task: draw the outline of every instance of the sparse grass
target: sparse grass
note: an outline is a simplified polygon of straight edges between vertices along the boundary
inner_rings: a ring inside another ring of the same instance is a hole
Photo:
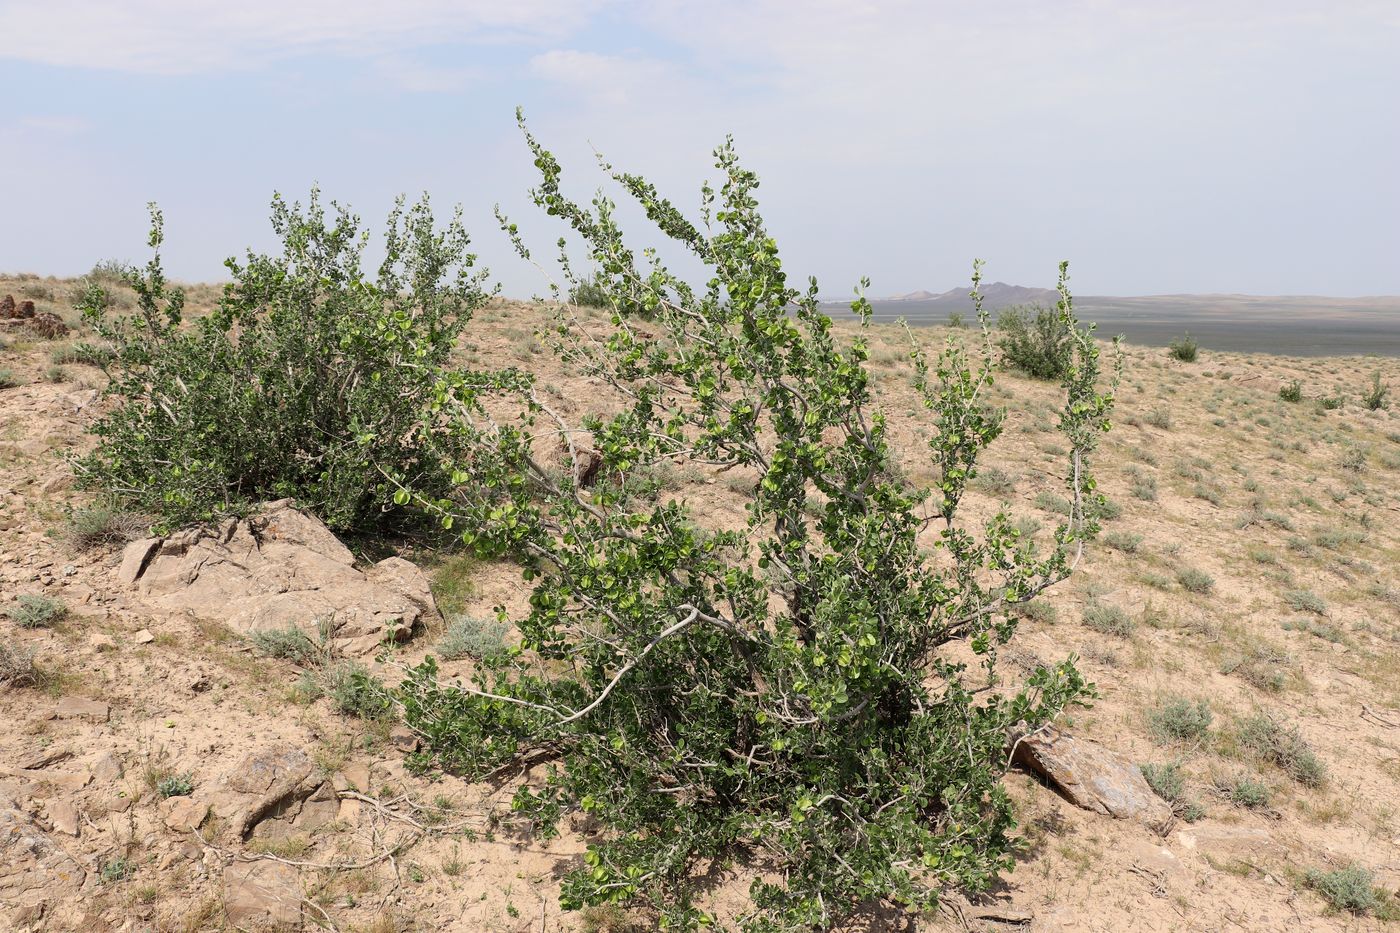
[[[1325,616],[1328,612],[1328,604],[1323,598],[1309,590],[1301,589],[1288,591],[1283,594],[1283,599],[1293,610],[1307,612],[1320,616]]]
[[[16,605],[7,610],[8,617],[22,628],[33,629],[50,627],[63,619],[67,613],[67,608],[61,601],[47,596],[26,594],[18,597]]]
[[[1146,423],[1162,430],[1171,430],[1173,422],[1170,410],[1163,407],[1159,407],[1153,409],[1143,416]]]
[[[1213,720],[1213,714],[1208,704],[1204,701],[1193,702],[1185,698],[1179,697],[1167,701],[1151,711],[1147,715],[1149,730],[1158,742],[1164,744],[1201,741],[1207,737]]]
[[[1220,795],[1233,804],[1249,809],[1261,809],[1270,805],[1271,795],[1268,786],[1246,775],[1241,774],[1216,780],[1215,786]]]
[[[443,616],[447,617],[462,612],[473,591],[472,579],[480,565],[474,555],[467,553],[448,555],[432,572],[431,587],[436,604]]]
[[[1106,546],[1130,555],[1138,553],[1145,537],[1141,534],[1119,531],[1113,531],[1106,534],[1103,539]]]
[[[1262,759],[1278,767],[1299,784],[1312,788],[1321,786],[1326,780],[1326,768],[1306,741],[1296,725],[1287,725],[1264,713],[1259,713],[1238,722],[1238,738],[1240,745],[1254,753]]]
[[[1255,645],[1247,650],[1230,658],[1222,665],[1221,673],[1237,675],[1256,688],[1272,692],[1281,691],[1286,683],[1291,663],[1288,656],[1266,645]]]
[[[1174,812],[1188,823],[1197,821],[1205,815],[1204,808],[1187,794],[1185,781],[1178,762],[1160,764],[1148,763],[1140,764],[1140,770],[1148,784],[1157,795],[1171,804]]]
[[[104,504],[99,504],[88,507],[76,509],[71,512],[66,521],[65,536],[70,545],[77,550],[85,550],[103,544],[120,544],[141,538],[149,532],[149,523],[145,518],[115,506]]]

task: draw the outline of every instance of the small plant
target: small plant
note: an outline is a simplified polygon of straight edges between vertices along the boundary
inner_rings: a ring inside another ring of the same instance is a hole
[[[331,700],[336,709],[344,714],[367,720],[382,720],[390,717],[394,710],[394,703],[387,688],[362,665],[353,661],[344,661],[327,671],[323,685],[325,693]]]
[[[1369,388],[1362,397],[1362,403],[1368,410],[1375,411],[1387,409],[1389,405],[1388,398],[1390,391],[1388,383],[1382,381],[1380,371],[1376,370],[1373,374]]]
[[[1156,740],[1164,744],[1179,742],[1194,742],[1202,740],[1208,735],[1214,715],[1205,700],[1195,702],[1179,697],[1170,700],[1148,713],[1149,729]]]
[[[997,327],[1003,333],[998,344],[1007,363],[1035,378],[1047,380],[1061,380],[1068,371],[1072,357],[1073,344],[1070,327],[1056,310],[1036,306],[1026,307],[1015,306],[1003,310],[997,319]]]
[[[1381,902],[1374,885],[1374,876],[1370,871],[1360,866],[1353,865],[1346,868],[1324,872],[1319,869],[1310,869],[1305,876],[1307,885],[1315,890],[1335,909],[1357,914],[1365,914],[1375,909]]]
[[[485,621],[458,613],[450,619],[447,632],[437,645],[437,655],[449,661],[468,657],[478,660],[492,660],[502,658],[508,650],[505,638],[511,627],[505,623]]]
[[[1172,419],[1170,410],[1164,407],[1158,407],[1150,411],[1144,416],[1144,420],[1149,424],[1162,430],[1171,430],[1172,426]]]
[[[1101,633],[1121,637],[1130,637],[1137,625],[1121,607],[1093,600],[1086,605],[1083,612],[1083,621],[1086,626]]]
[[[15,687],[40,686],[46,678],[43,673],[36,665],[34,659],[35,655],[33,650],[22,646],[10,646],[0,641],[0,684]]]
[[[1295,379],[1279,388],[1279,398],[1286,402],[1293,403],[1297,403],[1301,401],[1303,397],[1302,383],[1297,379]]]
[[[6,611],[9,618],[22,628],[34,629],[50,627],[63,619],[67,612],[67,608],[61,601],[42,595],[20,595],[17,600],[17,605]]]
[[[570,303],[582,307],[605,308],[611,307],[610,293],[606,281],[601,278],[601,273],[595,273],[592,277],[582,277],[571,289],[569,295]]]
[[[1339,455],[1338,463],[1344,469],[1356,473],[1362,472],[1365,468],[1366,462],[1366,451],[1360,446],[1353,444],[1348,444]]]
[[[135,874],[136,867],[133,861],[125,857],[118,857],[102,862],[99,871],[99,882],[105,885],[118,883],[126,880]]]
[[[1129,554],[1137,554],[1145,537],[1141,534],[1119,531],[1114,531],[1106,534],[1103,538],[1104,544],[1113,549]]]
[[[1168,351],[1171,357],[1182,362],[1196,362],[1198,355],[1199,347],[1197,342],[1186,332],[1183,337],[1175,339],[1169,344]]]
[[[5,389],[17,387],[21,384],[13,371],[7,368],[0,368],[0,389]]]
[[[947,319],[947,326],[954,329],[960,329],[965,327],[964,317],[962,313],[954,311],[949,313]]]
[[[1261,809],[1268,806],[1272,796],[1268,786],[1245,775],[1216,780],[1216,789],[1223,797],[1233,804],[1250,809]]]
[[[189,796],[193,793],[194,785],[192,775],[188,773],[174,774],[157,781],[156,790],[161,798]]]
[[[45,370],[44,377],[45,381],[56,384],[62,383],[68,380],[68,375],[61,365],[52,365]]]
[[[1306,741],[1296,725],[1285,725],[1266,714],[1261,713],[1240,721],[1237,735],[1241,745],[1285,772],[1294,780],[1307,787],[1318,787],[1326,780],[1326,768]]]
[[[1054,624],[1058,619],[1058,611],[1052,603],[1044,600],[1035,600],[1021,605],[1018,610],[1020,616],[1043,624]]]
[[[1327,411],[1338,410],[1343,407],[1344,399],[1340,394],[1319,397],[1318,401],[1319,409]]]
[[[1265,645],[1256,645],[1245,652],[1228,659],[1221,667],[1221,673],[1237,675],[1254,687],[1273,692],[1281,691],[1286,682],[1288,672],[1291,662],[1287,655]]]
[[[85,550],[103,544],[121,544],[143,537],[149,530],[149,522],[143,517],[127,511],[115,505],[99,504],[90,507],[73,510],[67,518],[65,535],[70,545],[77,550]]]
[[[1142,474],[1134,478],[1130,491],[1135,498],[1144,501],[1156,501],[1158,494],[1158,490],[1156,476],[1149,474]]]
[[[1213,592],[1215,584],[1215,579],[1203,571],[1193,568],[1181,568],[1177,573],[1177,580],[1183,589],[1194,594],[1203,595]]]
[[[1205,814],[1204,808],[1186,793],[1185,779],[1180,770],[1179,763],[1173,762],[1160,764],[1146,763],[1140,765],[1140,770],[1148,784],[1157,795],[1172,805],[1173,812],[1189,823],[1199,821]]]
[[[287,660],[304,666],[322,659],[326,653],[324,646],[319,646],[314,642],[300,629],[292,625],[281,628],[258,629],[248,636],[256,648],[266,656]]]
[[[1305,589],[1288,591],[1283,594],[1284,601],[1294,610],[1307,612],[1320,616],[1325,616],[1328,612],[1328,604],[1324,599],[1311,591]]]
[[[980,491],[992,496],[1007,498],[1015,492],[1017,481],[1016,477],[995,466],[990,466],[978,471],[973,481],[972,485]]]

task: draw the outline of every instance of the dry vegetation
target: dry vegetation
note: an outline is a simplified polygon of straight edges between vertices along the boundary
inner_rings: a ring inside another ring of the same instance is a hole
[[[1010,660],[1027,668],[1075,653],[1101,698],[1065,725],[1151,767],[1149,777],[1182,818],[1167,838],[1073,808],[1023,774],[1010,776],[1026,848],[998,897],[1035,917],[1032,930],[1382,929],[1395,913],[1400,873],[1400,531],[1400,414],[1360,404],[1374,373],[1400,384],[1400,362],[1374,359],[1297,359],[1202,350],[1196,363],[1179,362],[1160,350],[1129,347],[1115,424],[1099,458],[1099,483],[1111,502],[1102,533],[1075,577],[1029,608]],[[304,689],[305,645],[255,647],[187,618],[156,615],[112,582],[123,543],[141,524],[70,491],[58,454],[82,447],[104,377],[67,344],[8,335],[0,360],[0,606],[2,635],[0,763],[16,765],[56,749],[82,760],[109,751],[123,767],[81,791],[82,831],[65,844],[97,877],[77,911],[34,922],[44,929],[224,929],[215,859],[195,838],[170,831],[159,818],[166,791],[213,786],[252,745],[280,739],[309,749],[327,774],[366,764],[378,799],[410,798],[427,835],[407,852],[360,869],[303,871],[307,921],[346,930],[626,930],[633,921],[618,911],[558,912],[558,866],[583,852],[587,823],[549,842],[492,831],[510,791],[407,774],[390,723],[347,716],[334,692]],[[1007,432],[991,449],[968,506],[980,516],[1005,501],[1026,533],[1048,534],[1062,505],[1055,387],[1006,371],[993,390],[1009,411]],[[461,620],[489,618],[495,605],[519,612],[526,593],[513,569],[426,551],[407,541],[398,551],[431,569],[440,606],[457,624],[427,631],[374,667],[387,681],[446,637],[462,659],[501,634]],[[563,415],[574,418],[607,403],[596,384],[562,369],[533,334],[544,317],[531,306],[498,301],[479,313],[460,347],[463,357],[527,367]],[[871,366],[912,471],[926,426],[918,399],[897,371],[909,366],[903,332],[878,327]],[[353,861],[381,851],[380,824],[365,818],[263,846],[270,855],[312,862]],[[659,472],[659,495],[683,498],[711,524],[737,524],[749,476]],[[71,280],[0,277],[0,289],[70,318]],[[88,696],[112,703],[111,723],[48,718],[56,696]],[[875,929],[958,929],[956,919],[932,916],[915,924],[877,919]],[[67,610],[39,621],[23,595],[46,595]],[[718,884],[717,903],[744,891],[747,878]],[[39,814],[59,790],[41,787],[29,805]],[[196,286],[190,305],[208,307],[217,290]],[[970,339],[972,332],[931,330],[928,337]],[[466,659],[442,662],[448,675],[471,665]],[[1296,379],[1301,401],[1279,397]]]

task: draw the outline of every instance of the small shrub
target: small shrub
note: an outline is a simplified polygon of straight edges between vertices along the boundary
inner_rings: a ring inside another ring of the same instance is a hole
[[[103,544],[120,544],[141,538],[149,532],[149,523],[145,518],[113,505],[99,504],[91,507],[76,509],[67,517],[65,535],[70,545],[78,550],[85,550]]]
[[[1350,443],[1340,453],[1338,461],[1342,468],[1351,472],[1362,472],[1366,464],[1366,451],[1361,447]]]
[[[394,710],[394,703],[387,688],[362,665],[353,661],[344,661],[327,671],[323,684],[323,690],[337,710],[345,714],[368,720],[380,720],[389,718]]]
[[[1351,641],[1342,630],[1332,624],[1305,617],[1283,621],[1280,625],[1284,630],[1302,632],[1335,644],[1346,644]]]
[[[1148,501],[1157,501],[1158,491],[1156,477],[1148,473],[1135,478],[1130,490],[1132,495],[1139,500]]]
[[[21,646],[12,646],[0,641],[0,684],[16,687],[40,686],[46,678],[34,662],[34,650]]]
[[[1299,380],[1295,379],[1279,388],[1279,398],[1286,402],[1293,403],[1297,403],[1301,401],[1303,396],[1302,385]]]
[[[1328,612],[1328,605],[1324,599],[1311,591],[1306,589],[1286,591],[1283,595],[1285,601],[1294,611],[1304,611],[1320,616],[1325,616]]]
[[[1240,775],[1216,781],[1217,791],[1226,799],[1235,805],[1251,809],[1260,809],[1268,806],[1271,796],[1268,786],[1245,775]]]
[[[505,638],[511,627],[505,623],[480,620],[466,615],[455,615],[450,619],[447,631],[436,647],[438,655],[444,659],[453,660],[469,657],[478,660],[492,660],[504,656],[508,651]]]
[[[1189,823],[1197,821],[1205,815],[1204,810],[1199,803],[1186,794],[1185,780],[1177,762],[1160,764],[1146,763],[1140,765],[1140,770],[1148,784],[1157,795],[1172,805],[1173,812]]]
[[[256,648],[266,656],[291,661],[300,665],[306,665],[321,660],[326,654],[325,648],[316,644],[301,630],[292,624],[282,628],[258,629],[248,636]]]
[[[1068,516],[1073,506],[1070,501],[1061,496],[1048,492],[1037,493],[1034,503],[1036,507],[1053,514]]]
[[[1213,712],[1205,701],[1194,702],[1178,697],[1167,702],[1148,713],[1149,729],[1156,740],[1165,744],[1188,741],[1198,741],[1207,737],[1213,718]]]
[[[960,329],[964,327],[965,323],[963,314],[959,312],[950,312],[947,317],[947,326],[954,329]]]
[[[99,882],[104,885],[117,883],[128,879],[135,874],[136,866],[133,861],[125,857],[117,857],[101,863],[99,870]]]
[[[569,300],[571,304],[584,307],[607,308],[612,307],[606,281],[600,280],[600,274],[596,273],[593,276],[582,278],[570,289]]]
[[[1141,534],[1119,531],[1114,531],[1106,534],[1103,539],[1104,543],[1111,548],[1129,554],[1137,554],[1145,537]]]
[[[1203,595],[1213,592],[1215,581],[1209,574],[1194,568],[1182,568],[1177,573],[1177,582],[1187,591],[1196,594]]]
[[[989,466],[978,471],[972,485],[980,491],[990,495],[1005,498],[1013,494],[1016,488],[1016,477],[995,466]]]
[[[44,377],[45,381],[56,384],[65,382],[68,378],[68,373],[60,366],[54,365],[49,367],[45,370]]]
[[[1055,623],[1058,619],[1058,611],[1054,605],[1044,600],[1034,600],[1020,605],[1017,610],[1021,617],[1045,624]]]
[[[5,368],[0,368],[0,389],[5,389],[17,387],[21,384],[12,370]]]
[[[9,618],[22,628],[46,628],[62,620],[67,612],[67,607],[60,601],[43,595],[20,595],[17,600],[17,604],[6,612]]]
[[[1256,688],[1273,692],[1281,690],[1286,682],[1291,663],[1287,655],[1279,652],[1267,646],[1257,645],[1244,652],[1226,660],[1221,669],[1221,673],[1237,675]]]
[[[1187,331],[1183,337],[1173,340],[1169,345],[1168,350],[1170,357],[1183,362],[1195,362],[1198,356],[1199,348],[1198,344]]]
[[[156,790],[160,797],[167,798],[192,795],[194,788],[192,774],[186,773],[169,776],[159,780],[156,786]]]
[[[996,324],[1002,335],[998,343],[1006,362],[1035,378],[1047,380],[1063,379],[1071,363],[1072,337],[1069,324],[1062,319],[1058,311],[1038,306],[1018,307],[1003,309]]]
[[[1304,738],[1296,725],[1286,726],[1268,715],[1261,713],[1241,721],[1238,736],[1241,745],[1282,770],[1294,780],[1307,787],[1318,787],[1326,780],[1326,769]]]
[[[1170,411],[1163,407],[1159,407],[1150,411],[1144,416],[1144,420],[1149,424],[1162,430],[1170,430],[1172,427],[1172,419]]]
[[[1388,383],[1382,382],[1380,371],[1376,370],[1373,374],[1370,386],[1362,397],[1363,404],[1368,410],[1375,411],[1382,410],[1389,407],[1388,397],[1390,390]]]
[[[1343,407],[1344,399],[1340,394],[1336,395],[1324,396],[1319,397],[1318,401],[1319,409],[1327,411],[1337,410]]]
[[[1129,637],[1136,628],[1136,624],[1123,609],[1117,606],[1096,601],[1092,601],[1085,606],[1083,614],[1083,621],[1086,626],[1101,633],[1122,637]]]
[[[1308,886],[1315,890],[1335,909],[1357,914],[1365,914],[1375,909],[1381,902],[1374,885],[1374,877],[1370,871],[1362,867],[1353,865],[1346,868],[1324,872],[1319,869],[1310,869],[1305,876]]]

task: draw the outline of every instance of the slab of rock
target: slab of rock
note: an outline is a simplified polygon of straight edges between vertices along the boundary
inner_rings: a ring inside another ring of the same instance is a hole
[[[1170,805],[1154,793],[1136,765],[1123,756],[1089,740],[1076,738],[1051,727],[1016,740],[1014,762],[1045,779],[1069,801],[1084,809],[1122,819],[1135,820],[1160,833],[1168,831],[1173,821]]]
[[[293,866],[266,860],[247,862],[234,862],[225,869],[223,880],[225,917],[231,925],[241,928],[251,924],[260,924],[278,927],[295,927],[300,925],[302,917],[302,895],[298,870]]]
[[[104,702],[92,700],[80,697],[64,697],[58,701],[51,716],[54,719],[84,719],[96,722],[107,722],[110,718],[110,705]]]
[[[50,802],[47,806],[47,815],[54,828],[54,830],[75,837],[79,835],[79,817],[77,809],[71,802],[61,800]]]
[[[1271,835],[1263,828],[1243,826],[1192,826],[1181,830],[1176,837],[1183,849],[1205,855],[1216,856],[1264,854],[1277,847]]]
[[[298,832],[309,832],[335,819],[339,810],[339,801],[331,783],[317,776],[312,761],[300,750],[287,746],[274,746],[254,753],[238,763],[223,782],[227,792],[214,808],[231,817],[230,827],[236,838],[284,838]]]
[[[88,878],[85,870],[33,819],[13,805],[13,801],[0,799],[0,910],[10,911],[9,919],[18,922],[19,915],[42,916],[48,907],[79,902],[79,890]],[[5,914],[0,913],[0,927],[4,926]]]
[[[373,652],[382,642],[405,640],[420,619],[436,613],[426,577],[416,566],[400,558],[389,558],[363,570],[356,567],[353,555],[320,521],[296,509],[291,499],[266,504],[255,517],[187,529],[161,539],[146,539],[127,545],[116,578],[160,607],[218,621],[243,635],[260,630],[296,627],[316,642],[322,624],[329,630],[333,647],[341,653],[361,655]]]
[[[209,802],[203,800],[197,801],[189,797],[172,797],[162,803],[162,814],[165,825],[173,831],[184,833],[199,827],[207,816],[210,808]]]

